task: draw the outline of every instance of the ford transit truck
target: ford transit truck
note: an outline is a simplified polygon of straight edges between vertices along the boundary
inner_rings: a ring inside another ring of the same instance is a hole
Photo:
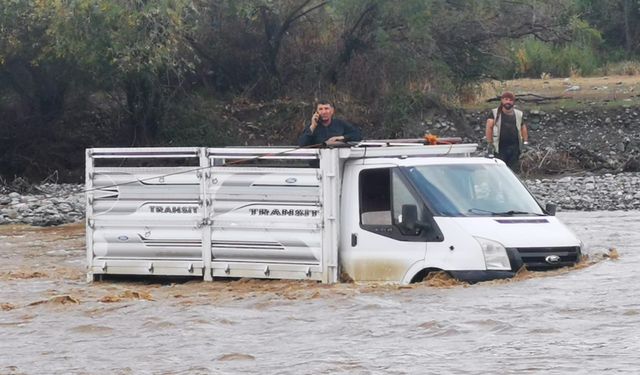
[[[111,274],[132,275],[192,276],[209,281],[215,278],[266,278],[313,280],[333,284],[341,279],[403,283],[422,281],[430,272],[444,271],[460,280],[472,282],[511,277],[523,267],[532,270],[545,270],[573,265],[581,259],[582,242],[555,217],[555,207],[551,204],[543,207],[504,163],[496,158],[476,154],[476,144],[427,145],[385,141],[366,141],[347,147],[313,149],[290,147],[158,148],[95,148],[86,150],[86,194],[87,198],[86,251],[89,281]]]

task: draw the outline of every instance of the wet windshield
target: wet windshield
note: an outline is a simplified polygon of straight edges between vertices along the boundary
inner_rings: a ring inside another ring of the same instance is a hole
[[[543,215],[542,209],[517,178],[506,166],[498,164],[450,164],[448,165],[431,165],[411,167],[407,169],[413,182],[435,212],[436,216],[502,216]]]

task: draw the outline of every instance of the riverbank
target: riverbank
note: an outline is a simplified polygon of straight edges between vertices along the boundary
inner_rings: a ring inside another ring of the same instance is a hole
[[[522,180],[532,193],[543,205],[548,202],[556,203],[559,210],[600,211],[617,211],[640,210],[640,173],[621,173],[617,174],[590,174]],[[51,226],[80,221],[85,215],[84,185],[68,184],[44,184],[31,187],[32,193],[19,193],[6,188],[0,194],[0,224],[26,224],[36,226]]]
[[[612,77],[565,78],[495,82],[479,96],[474,104],[456,111],[439,108],[423,108],[403,121],[396,134],[397,138],[412,138],[432,134],[442,137],[459,136],[464,142],[477,143],[484,148],[485,123],[490,110],[498,102],[487,102],[497,94],[505,90],[513,91],[519,96],[518,107],[524,111],[529,130],[530,146],[523,152],[521,178],[541,203],[552,202],[558,205],[559,210],[640,210],[640,80],[635,76],[610,76]],[[38,226],[49,226],[78,221],[84,218],[85,200],[83,192],[84,184],[44,184],[32,185],[18,178],[19,183],[14,182],[0,187],[0,224],[26,224]],[[225,116],[248,145],[295,144],[299,129],[292,131],[292,124],[302,124],[306,118],[298,117],[310,103],[279,102],[272,106],[262,103],[237,104],[225,109]],[[385,123],[368,123],[364,114],[366,108],[347,106],[340,113],[362,129],[366,139],[383,138],[388,136]],[[274,108],[267,115],[263,108]],[[540,102],[539,98],[557,98]],[[84,173],[79,170],[74,173],[80,176]]]

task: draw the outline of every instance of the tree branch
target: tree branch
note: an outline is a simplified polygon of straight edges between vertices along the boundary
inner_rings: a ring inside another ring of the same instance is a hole
[[[307,0],[298,7],[291,12],[285,19],[278,33],[280,35],[284,34],[290,27],[293,22],[306,15],[328,4],[330,0],[324,1],[296,15],[296,13],[300,12],[304,7],[313,0]]]

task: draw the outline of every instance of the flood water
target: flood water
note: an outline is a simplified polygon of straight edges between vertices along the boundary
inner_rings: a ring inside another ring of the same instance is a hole
[[[586,243],[589,261],[581,267],[549,273],[533,273],[514,280],[467,285],[449,281],[402,286],[375,284],[343,284],[330,286],[303,282],[250,280],[205,282],[197,281],[176,284],[123,281],[86,283],[84,275],[84,227],[78,224],[56,228],[0,227],[0,374],[233,374],[237,373],[292,374],[599,374],[603,373],[638,374],[640,362],[640,211],[628,212],[565,212],[557,214]]]

